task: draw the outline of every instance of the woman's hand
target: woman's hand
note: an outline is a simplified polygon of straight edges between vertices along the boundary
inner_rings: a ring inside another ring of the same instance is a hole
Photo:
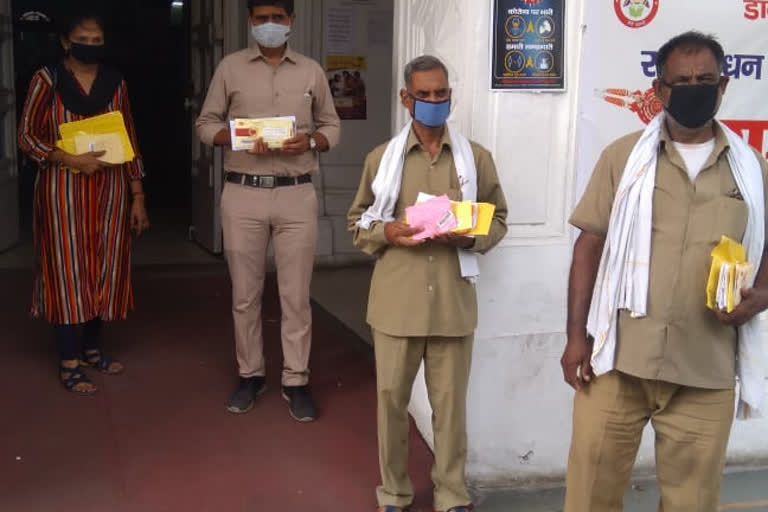
[[[98,159],[105,154],[105,151],[98,151],[96,152],[91,152],[78,155],[69,155],[61,162],[66,166],[78,170],[89,176],[104,169],[109,164]]]
[[[132,203],[130,215],[130,222],[131,230],[138,236],[148,229],[150,225],[144,202],[144,195],[139,196],[135,196]]]

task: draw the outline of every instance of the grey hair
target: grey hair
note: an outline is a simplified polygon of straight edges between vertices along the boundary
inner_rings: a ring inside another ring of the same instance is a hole
[[[404,74],[405,88],[410,89],[412,75],[416,72],[429,71],[437,69],[441,69],[445,74],[447,80],[449,76],[448,69],[442,61],[436,57],[429,55],[423,55],[412,60],[405,66]]]

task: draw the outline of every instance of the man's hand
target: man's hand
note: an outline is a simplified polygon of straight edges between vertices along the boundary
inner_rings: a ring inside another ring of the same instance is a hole
[[[446,233],[440,234],[432,238],[433,241],[447,245],[464,249],[469,249],[476,243],[474,238],[450,232]]]
[[[310,150],[309,134],[297,134],[296,136],[284,141],[281,150],[283,153],[291,155],[300,155]]]
[[[415,228],[405,223],[399,222],[390,222],[385,224],[384,229],[384,233],[387,240],[391,245],[398,247],[412,247],[420,245],[424,243],[424,240],[415,240],[411,237],[423,230],[420,228]]]
[[[579,236],[575,244],[569,279],[567,333],[567,343],[561,361],[561,365],[565,381],[578,391],[593,378],[591,360],[593,341],[588,337],[586,328],[592,293],[595,283],[603,247],[605,242],[604,236],[583,231]]]
[[[222,146],[231,147],[231,134],[230,130],[225,128],[216,133],[214,137],[214,145],[218,146]]]
[[[591,360],[593,341],[585,336],[577,336],[579,337],[569,338],[561,360],[561,365],[565,381],[577,391],[581,390],[583,386],[591,382],[593,375],[591,364]]]
[[[246,153],[253,155],[262,155],[266,154],[270,152],[270,148],[269,148],[267,143],[260,137],[254,143],[253,148],[249,149]]]
[[[101,170],[110,164],[106,163],[98,159],[106,153],[105,151],[98,151],[96,152],[91,152],[78,155],[68,155],[66,159],[62,162],[65,166],[76,169],[89,176]]]
[[[130,223],[131,229],[137,236],[140,235],[149,228],[149,221],[144,202],[143,195],[139,197],[134,197],[131,208],[130,217]]]
[[[752,319],[756,315],[768,308],[768,289],[760,288],[751,288],[742,290],[742,300],[731,313],[726,313],[720,311],[716,312],[718,319],[724,324],[738,327]]]

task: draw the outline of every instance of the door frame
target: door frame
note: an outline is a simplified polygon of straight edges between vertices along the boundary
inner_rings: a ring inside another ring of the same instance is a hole
[[[13,55],[13,24],[11,0],[0,0],[0,125],[2,129],[0,133],[0,187],[0,252],[18,244],[20,238],[18,189],[17,131],[16,116],[16,99],[14,89],[15,77]]]
[[[186,100],[186,105],[192,119],[196,119],[204,102],[210,82],[216,67],[224,56],[247,46],[246,19],[247,5],[246,0],[191,0],[189,4],[190,14],[190,79],[193,85],[192,96]],[[223,152],[221,148],[206,146],[198,138],[192,125],[191,163],[192,197],[191,211],[190,238],[211,252],[219,254],[223,249],[220,210],[220,200],[223,187]]]

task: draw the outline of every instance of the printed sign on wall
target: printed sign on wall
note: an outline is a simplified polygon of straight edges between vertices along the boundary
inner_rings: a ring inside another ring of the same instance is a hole
[[[657,75],[656,56],[658,48],[671,38],[692,29],[716,36],[724,48],[726,54],[723,72],[730,80],[717,118],[739,134],[762,154],[768,156],[768,79],[764,69],[768,47],[768,0],[732,0],[720,2],[703,2],[699,0],[614,0],[589,3],[587,7],[583,70],[581,84],[576,200],[580,197],[602,150],[612,141],[626,134],[640,130],[664,108],[654,94],[652,83]]]
[[[565,23],[564,0],[492,0],[492,67],[491,90],[537,90],[560,91],[565,90],[564,27]]]

